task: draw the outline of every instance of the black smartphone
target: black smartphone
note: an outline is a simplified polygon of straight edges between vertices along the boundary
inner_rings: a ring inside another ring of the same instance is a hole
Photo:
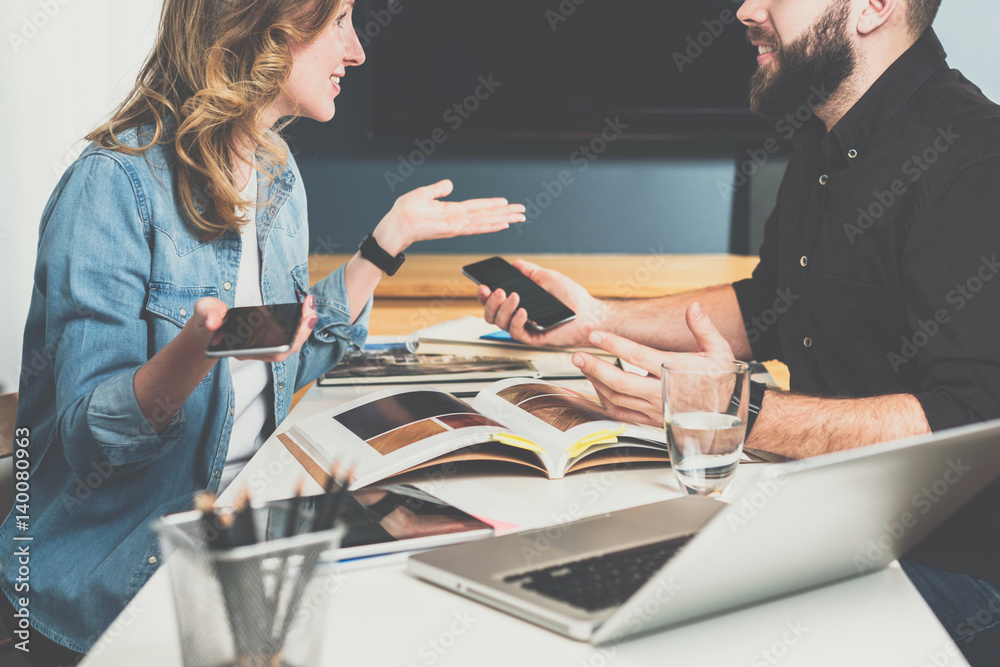
[[[520,297],[520,306],[526,310],[528,317],[527,325],[537,331],[545,331],[567,322],[575,318],[575,313],[563,303],[528,278],[516,268],[500,257],[493,257],[463,267],[463,274],[475,282],[486,286],[492,290],[503,289],[508,296],[516,292]]]
[[[229,309],[220,331],[222,335],[218,342],[209,346],[205,354],[210,357],[247,356],[278,354],[291,350],[302,315],[302,302],[260,306],[236,307]]]

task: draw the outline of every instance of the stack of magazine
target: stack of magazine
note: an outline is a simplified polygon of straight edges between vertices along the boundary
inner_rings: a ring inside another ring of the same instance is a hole
[[[447,354],[421,354],[402,351],[376,351],[346,354],[339,364],[318,381],[321,386],[394,384],[486,381],[512,377],[540,378],[540,374],[531,361],[499,357],[451,355]]]
[[[320,386],[368,385],[395,385],[488,382],[506,378],[542,378],[550,380],[574,380],[584,378],[579,369],[572,364],[572,353],[581,349],[612,362],[615,358],[595,348],[557,348],[526,345],[512,340],[503,332],[480,318],[469,316],[429,327],[407,337],[391,336],[371,336],[365,350],[348,353],[337,366],[318,380]]]

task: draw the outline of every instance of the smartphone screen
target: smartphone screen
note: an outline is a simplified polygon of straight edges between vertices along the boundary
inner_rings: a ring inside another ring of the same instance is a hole
[[[278,354],[288,351],[294,341],[302,313],[302,303],[286,303],[261,306],[237,307],[229,309],[225,321],[220,329],[222,336],[218,342],[208,347],[205,355],[213,357]]]
[[[475,282],[485,285],[492,290],[502,289],[509,295],[516,292],[520,297],[520,304],[527,312],[529,325],[536,330],[543,331],[569,321],[575,317],[575,313],[564,304],[528,278],[513,266],[500,257],[494,257],[463,267],[463,273]]]

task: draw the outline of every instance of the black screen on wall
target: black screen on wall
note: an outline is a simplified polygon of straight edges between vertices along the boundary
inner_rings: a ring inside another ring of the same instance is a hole
[[[371,82],[370,128],[375,137],[426,137],[439,128],[453,137],[544,137],[599,133],[609,119],[619,118],[629,125],[628,136],[689,137],[757,136],[766,132],[766,124],[749,111],[747,99],[748,82],[756,66],[756,50],[745,40],[746,28],[734,17],[740,3],[729,0],[370,0],[357,6],[354,23],[368,54]]]

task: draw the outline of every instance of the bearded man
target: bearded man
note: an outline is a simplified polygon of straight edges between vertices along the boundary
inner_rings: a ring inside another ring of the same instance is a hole
[[[515,265],[579,314],[575,321],[544,333],[529,331],[517,296],[479,288],[485,317],[527,344],[595,345],[649,371],[651,378],[628,373],[583,352],[573,358],[618,417],[663,426],[658,367],[676,352],[699,352],[730,358],[784,361],[790,369],[791,392],[755,388],[747,446],[799,458],[868,445],[1000,417],[1000,220],[1000,109],[946,62],[944,51],[931,26],[941,0],[747,0],[737,13],[759,55],[750,93],[751,109],[790,130],[795,148],[766,228],[758,266],[748,281],[646,300],[598,300],[563,275],[522,261]],[[901,565],[972,664],[992,664],[1000,652],[1000,481],[994,482],[909,553]]]

